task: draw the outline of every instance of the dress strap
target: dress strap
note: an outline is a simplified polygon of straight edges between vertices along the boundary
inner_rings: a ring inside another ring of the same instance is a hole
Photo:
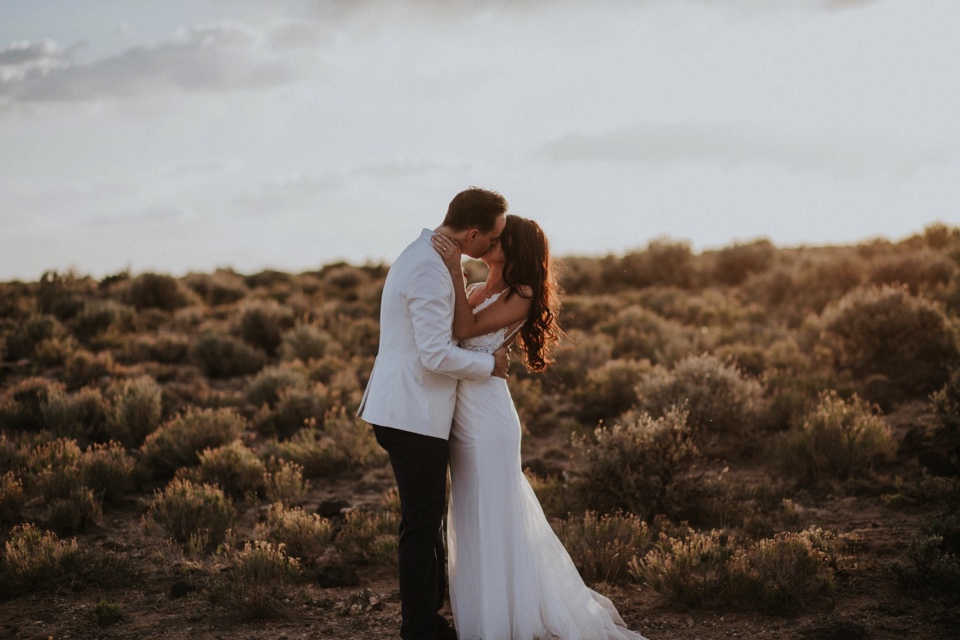
[[[522,327],[525,321],[519,324],[504,337],[503,342],[505,344],[517,334]]]

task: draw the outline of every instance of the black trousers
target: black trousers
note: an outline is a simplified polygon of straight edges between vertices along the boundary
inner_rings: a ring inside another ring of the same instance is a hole
[[[443,606],[446,590],[445,559],[442,519],[446,498],[446,485],[449,445],[446,440],[374,424],[375,435],[380,446],[388,452],[397,483],[401,505],[401,523],[399,531],[399,581],[402,613],[401,636],[404,640],[435,640],[438,628],[448,623],[437,613]]]

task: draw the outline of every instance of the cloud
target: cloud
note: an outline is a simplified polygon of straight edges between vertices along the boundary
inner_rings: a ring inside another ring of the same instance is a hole
[[[314,21],[291,21],[283,24],[273,29],[268,36],[267,41],[274,48],[278,50],[305,49],[315,49],[329,45],[335,40],[336,31],[327,24]]]
[[[796,172],[826,173],[836,175],[856,175],[875,168],[891,170],[896,173],[908,173],[927,164],[948,161],[960,148],[957,144],[939,144],[922,147],[919,142],[902,142],[818,133],[814,134],[755,130],[732,124],[687,123],[668,125],[642,125],[594,135],[569,135],[542,146],[537,153],[541,158],[556,162],[611,162],[639,164],[654,168],[690,162],[703,162],[726,167],[754,163],[777,165]]]
[[[200,92],[232,91],[276,86],[295,81],[298,75],[292,67],[265,52],[257,34],[249,28],[237,25],[217,24],[182,30],[169,39],[150,46],[137,46],[117,55],[86,63],[75,62],[55,42],[21,43],[8,47],[0,52],[9,63],[0,79],[0,99],[12,102],[50,102],[81,101],[138,96],[163,91]]]

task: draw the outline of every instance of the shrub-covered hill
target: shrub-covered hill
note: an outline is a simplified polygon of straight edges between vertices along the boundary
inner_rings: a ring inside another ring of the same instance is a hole
[[[901,242],[874,241],[854,246],[779,248],[763,240],[695,254],[686,243],[661,240],[622,256],[562,258],[564,341],[549,372],[534,375],[515,363],[509,384],[526,429],[522,458],[543,505],[588,583],[613,597],[628,623],[652,639],[701,637],[846,638],[956,637],[960,630],[960,229],[937,225]],[[75,273],[46,273],[38,282],[0,282],[0,631],[8,637],[392,637],[399,625],[395,556],[398,503],[389,466],[367,426],[353,417],[377,351],[379,297],[388,266],[337,264],[305,273],[119,274],[98,280]],[[467,264],[472,279],[483,278],[482,264]]]

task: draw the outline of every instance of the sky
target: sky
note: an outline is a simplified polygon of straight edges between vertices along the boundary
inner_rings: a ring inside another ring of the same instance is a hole
[[[230,0],[0,0],[0,280],[36,280],[48,269],[100,276],[122,271],[182,274],[228,267],[247,274],[268,268],[300,272],[339,260],[388,263],[425,227],[438,227],[451,197],[471,185],[498,190],[509,200],[511,212],[538,220],[558,255],[605,255],[643,248],[654,238],[689,242],[696,252],[766,237],[779,246],[839,244],[913,235],[934,222],[960,225],[960,4],[955,0]]]

